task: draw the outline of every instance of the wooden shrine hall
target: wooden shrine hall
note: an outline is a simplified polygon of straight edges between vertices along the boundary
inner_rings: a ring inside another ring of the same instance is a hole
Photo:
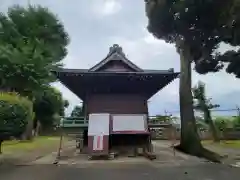
[[[115,44],[110,48],[108,55],[101,61],[90,69],[62,69],[56,72],[58,78],[65,86],[79,97],[83,102],[83,109],[88,120],[88,127],[85,132],[84,141],[90,155],[107,155],[112,152],[122,153],[131,149],[149,146],[150,138],[148,124],[148,99],[150,98],[176,78],[178,77],[179,73],[175,73],[173,69],[165,70],[148,70],[142,69],[133,63],[128,59],[119,45]]]

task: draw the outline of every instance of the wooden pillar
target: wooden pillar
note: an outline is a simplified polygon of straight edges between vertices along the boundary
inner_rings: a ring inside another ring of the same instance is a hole
[[[87,123],[88,115],[88,105],[87,107],[88,101],[88,93],[85,97],[83,102],[84,106],[84,111],[83,109],[84,113],[84,123],[86,124]]]
[[[170,129],[171,127],[170,133],[171,131],[171,138],[172,142],[171,147],[172,147],[174,156],[175,156],[175,147],[177,140],[176,135],[177,137],[177,133],[176,126],[175,128],[172,124],[171,126]]]
[[[87,109],[86,102],[83,102],[83,106],[84,118],[84,124],[88,123],[87,122]]]

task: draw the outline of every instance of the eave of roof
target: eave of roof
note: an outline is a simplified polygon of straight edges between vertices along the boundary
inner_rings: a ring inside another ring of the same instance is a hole
[[[96,71],[90,71],[87,69],[60,69],[57,71],[55,71],[55,73],[59,73],[72,74],[70,73],[77,74],[173,74],[174,72],[174,70],[172,68],[168,70],[157,70],[143,69],[143,71],[137,72],[127,72],[125,71],[121,72],[105,71],[100,71],[94,72]]]
[[[124,87],[132,86],[140,91],[143,88],[147,88],[149,98],[160,90],[176,78],[178,77],[179,73],[175,73],[167,71],[157,71],[135,72],[122,72],[118,73],[112,72],[90,72],[85,70],[81,71],[77,70],[66,71],[66,69],[62,71],[57,73],[58,78],[61,82],[81,99],[84,100],[84,92],[88,90],[87,89],[89,85],[94,87],[96,88],[99,83],[103,82],[104,85],[99,86],[101,87],[106,85],[106,82],[110,81],[107,84],[108,84],[115,81],[119,82],[119,80],[124,80],[128,84],[127,79],[133,77],[134,79],[137,78],[136,81],[137,82],[141,79],[142,75],[146,82],[141,85],[142,88],[141,88],[136,87],[136,83],[132,82],[129,82],[129,84]],[[116,89],[121,89],[120,87]]]

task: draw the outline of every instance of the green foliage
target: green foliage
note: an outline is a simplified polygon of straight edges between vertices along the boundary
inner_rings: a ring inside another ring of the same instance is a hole
[[[24,131],[28,122],[33,120],[34,116],[33,110],[33,105],[31,101],[24,97],[17,95],[19,94],[13,93],[1,93],[0,96],[0,140],[4,140],[12,136],[17,136],[21,135]]]
[[[3,26],[1,28],[4,34],[1,34],[1,42],[5,43],[10,44],[15,48],[21,51],[22,47],[18,45],[23,45],[26,43],[32,43],[33,47],[36,47],[38,45],[42,45],[41,48],[43,48],[43,52],[44,57],[50,58],[53,62],[57,63],[66,56],[67,50],[66,52],[66,47],[69,42],[69,38],[67,33],[65,32],[63,24],[59,20],[56,15],[52,13],[46,8],[39,6],[33,6],[31,5],[26,8],[19,6],[14,6],[8,9],[7,15],[1,14],[0,18],[1,17],[0,21]],[[19,40],[21,40],[22,44],[19,44]],[[36,49],[32,48],[33,52]]]
[[[171,43],[177,43],[179,49],[184,49],[189,55],[189,60],[195,62],[196,70],[200,73],[206,73],[210,71],[214,72],[223,67],[216,57],[215,51],[218,47],[220,42],[226,40],[226,36],[232,29],[232,24],[230,24],[231,12],[233,8],[233,2],[236,0],[203,0],[199,1],[185,0],[148,0],[146,7],[147,14],[149,21],[148,30],[156,37]]]
[[[84,114],[82,106],[77,106],[79,105],[75,106],[71,113],[71,117],[84,117],[85,114]]]
[[[63,105],[64,103],[64,108],[68,108],[69,106],[69,101],[68,100],[64,100]]]
[[[236,117],[234,117],[233,120],[233,128],[237,130],[240,130],[240,117],[238,116]]]
[[[160,123],[171,123],[171,116],[156,115],[155,117],[151,118],[151,123],[157,123],[155,124]]]
[[[240,43],[240,12],[240,1],[238,0],[234,0],[234,2],[232,3],[232,7],[230,12],[229,10],[230,15],[229,24],[231,27],[230,29],[224,31],[224,42],[225,42],[233,46],[239,47]],[[240,54],[240,50],[236,51],[232,50],[230,50],[221,55],[218,56],[218,60],[224,62],[228,63],[226,70],[228,73],[236,75],[237,78],[240,78],[240,65],[239,60]]]
[[[203,112],[204,116],[204,120],[206,124],[208,124],[212,133],[215,142],[216,140],[216,143],[220,139],[218,135],[218,132],[212,119],[210,110],[214,108],[220,107],[219,106],[219,105],[211,103],[211,98],[207,98],[206,96],[205,85],[203,82],[199,81],[197,85],[193,88],[192,87],[193,97],[195,101],[195,103],[194,105],[195,109],[200,111]]]
[[[223,131],[228,128],[239,131],[240,129],[240,117],[238,116],[234,116],[232,117],[217,117],[214,122],[216,126],[219,130]]]
[[[207,98],[206,95],[205,84],[202,82],[200,80],[196,86],[192,88],[194,103],[194,107],[195,109],[206,113],[210,113],[211,108],[212,109],[220,107],[220,105],[216,104],[212,104],[211,101],[212,100],[211,98]],[[206,118],[206,122],[208,121]],[[209,112],[205,112],[208,111],[209,111]]]
[[[227,128],[229,123],[229,119],[224,118],[220,117],[219,117],[215,119],[214,122],[215,125],[218,130],[223,131]]]
[[[61,108],[59,112],[59,116],[63,116],[61,117],[65,116],[65,109],[69,107],[69,101],[67,100],[63,100],[63,106],[62,104]]]
[[[176,43],[180,40],[182,45],[180,48],[184,47],[185,51],[187,50],[190,55],[189,60],[195,62],[195,68],[198,73],[204,74],[210,72],[215,72],[222,68],[224,62],[228,63],[226,71],[234,74],[238,77],[240,77],[240,62],[239,64],[240,51],[229,51],[223,54],[217,54],[215,50],[219,47],[219,43],[224,42],[233,46],[240,46],[240,32],[239,28],[240,20],[240,0],[203,0],[199,1],[187,0],[146,0],[146,9],[149,20],[148,28],[151,33],[158,38],[163,39],[167,42]]]
[[[0,69],[0,87],[7,90],[19,92],[21,94],[33,97],[33,93],[40,90],[44,86],[55,80],[55,77],[51,74],[51,70],[55,70],[62,65],[60,61],[65,57],[67,52],[66,47],[69,41],[68,35],[65,31],[63,26],[56,16],[47,9],[39,6],[29,6],[26,8],[18,6],[14,6],[8,9],[7,14],[0,13],[0,60],[1,64]]]
[[[34,112],[36,112],[36,120],[40,121],[43,127],[44,126],[48,126],[48,127],[54,124],[54,119],[58,119],[57,116],[62,115],[60,116],[64,115],[64,106],[66,106],[66,100],[63,100],[62,94],[58,90],[53,87],[49,86],[45,86],[42,94],[39,93],[38,96],[36,96],[33,107],[34,107]]]

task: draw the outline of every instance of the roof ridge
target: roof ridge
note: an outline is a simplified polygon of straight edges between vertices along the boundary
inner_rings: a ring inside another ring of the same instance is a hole
[[[89,71],[94,71],[98,69],[103,66],[110,61],[111,61],[116,58],[113,56],[118,56],[121,58],[118,60],[121,60],[125,62],[126,64],[132,68],[137,71],[142,71],[142,69],[140,68],[135,64],[128,59],[122,49],[122,47],[117,44],[112,44],[114,45],[109,48],[109,52],[105,58],[101,61],[89,69]]]

